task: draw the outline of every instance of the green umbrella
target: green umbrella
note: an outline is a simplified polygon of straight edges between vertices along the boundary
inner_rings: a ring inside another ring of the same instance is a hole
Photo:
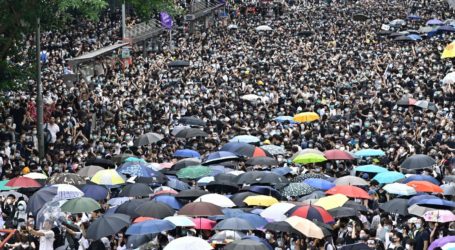
[[[80,197],[68,201],[64,203],[61,207],[61,210],[64,212],[76,213],[91,212],[97,210],[101,208],[98,202],[91,198],[87,197]]]
[[[293,160],[294,163],[302,164],[315,163],[323,162],[327,160],[324,156],[319,154],[313,153],[306,153],[308,154],[299,155],[295,158]]]
[[[6,191],[18,189],[17,187],[13,187],[5,186],[5,184],[10,180],[4,180],[0,181],[0,191]]]
[[[209,175],[211,172],[211,168],[199,165],[197,166],[192,166],[184,168],[180,170],[176,173],[178,177],[178,178],[185,179],[195,179]]]

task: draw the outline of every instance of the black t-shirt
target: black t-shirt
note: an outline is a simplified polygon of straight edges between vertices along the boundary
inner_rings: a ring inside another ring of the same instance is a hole
[[[422,230],[417,232],[416,236],[415,237],[415,245],[414,249],[417,250],[423,250],[424,248],[424,242],[427,241],[428,241],[428,244],[430,244],[429,239],[430,241],[430,233],[428,229],[424,229]]]

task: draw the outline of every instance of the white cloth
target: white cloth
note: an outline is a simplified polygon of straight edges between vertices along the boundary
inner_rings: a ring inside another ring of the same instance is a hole
[[[54,123],[55,124],[48,124],[50,123],[46,124],[46,127],[49,131],[51,136],[51,140],[50,143],[55,143],[57,138],[57,134],[60,130],[59,126],[58,125]]]
[[[51,230],[39,230],[38,232],[44,233],[44,236],[41,236],[39,239],[40,243],[39,250],[53,250],[53,243],[55,239],[55,235],[53,231]]]

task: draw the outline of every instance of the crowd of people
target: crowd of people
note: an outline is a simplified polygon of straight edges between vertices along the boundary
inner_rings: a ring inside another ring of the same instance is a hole
[[[87,159],[116,162],[118,168],[124,163],[115,157],[126,155],[133,156],[153,167],[166,162],[171,168],[158,169],[170,179],[152,187],[166,186],[176,173],[172,166],[183,158],[174,156],[177,150],[189,149],[198,152],[203,163],[209,153],[217,152],[236,135],[249,135],[259,139],[251,145],[280,147],[283,152],[267,155],[277,160],[277,164],[259,169],[266,172],[272,168],[290,169],[283,174],[287,182],[303,182],[305,175],[331,180],[357,174],[369,184],[360,186],[370,195],[370,200],[353,199],[359,210],[355,216],[335,218],[324,238],[317,239],[290,232],[283,233],[262,227],[248,232],[249,237],[257,236],[268,242],[256,241],[272,249],[336,249],[354,245],[378,249],[406,249],[427,250],[431,243],[440,238],[455,235],[455,223],[430,221],[414,214],[399,215],[385,211],[379,205],[395,200],[397,195],[383,189],[384,184],[374,179],[375,173],[352,171],[356,166],[374,163],[388,170],[433,180],[440,184],[451,185],[455,161],[455,90],[453,84],[441,80],[454,69],[452,59],[441,59],[441,53],[453,39],[453,32],[419,33],[424,39],[416,41],[396,41],[393,32],[408,31],[414,34],[431,19],[448,20],[453,14],[446,1],[419,2],[352,0],[354,1],[284,2],[277,7],[269,8],[263,3],[229,3],[227,19],[215,19],[216,25],[190,34],[179,29],[173,31],[173,47],[168,47],[168,34],[161,36],[163,49],[146,53],[133,44],[131,61],[126,63],[113,57],[97,58],[92,77],[82,76],[70,84],[64,77],[77,71],[69,65],[67,60],[114,43],[119,39],[121,26],[118,14],[104,13],[98,22],[77,19],[63,31],[47,31],[40,37],[44,50],[41,57],[44,100],[45,159],[40,162],[37,133],[36,83],[32,79],[20,90],[2,92],[0,109],[0,180],[9,180],[37,172],[50,178],[40,184],[51,185],[52,177],[80,171],[89,165]],[[132,236],[125,233],[128,227],[98,239],[87,237],[87,229],[111,210],[107,197],[98,201],[101,208],[89,213],[65,213],[65,220],[41,219],[30,210],[28,199],[44,188],[20,188],[12,193],[11,184],[7,184],[0,203],[5,229],[17,228],[5,249],[133,249],[127,244]],[[378,149],[386,154],[353,160],[299,164],[293,161],[295,155],[309,149],[357,152],[363,149]],[[217,230],[174,229],[154,235],[143,242],[142,249],[163,249],[174,240],[193,235],[209,241]],[[417,154],[432,157],[436,164],[419,169],[402,167],[403,160]],[[223,171],[257,171],[257,167],[247,164],[248,157],[225,162]],[[279,117],[293,116],[303,112],[315,112],[320,119],[301,123]],[[175,134],[189,125],[205,132],[205,136],[181,138]],[[445,203],[436,207],[451,212],[453,193],[445,191],[434,195]],[[147,144],[137,143],[140,137],[150,132],[163,135],[158,141]],[[191,189],[208,189],[196,179],[179,178]],[[276,196],[281,201],[288,201],[301,206],[306,203],[302,197]],[[236,196],[249,188],[239,185],[235,192],[227,188],[218,192]],[[114,199],[125,185],[110,187],[109,197]],[[33,35],[29,35],[22,54],[33,48]],[[190,63],[185,67],[170,67],[170,63],[178,60]],[[182,117],[194,117],[200,124],[182,122]],[[245,204],[235,204],[250,213],[253,209]],[[427,106],[415,105],[416,99]],[[219,249],[225,245],[211,245]]]

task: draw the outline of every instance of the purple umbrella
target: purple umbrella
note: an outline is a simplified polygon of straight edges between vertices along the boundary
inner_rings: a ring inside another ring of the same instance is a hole
[[[442,247],[447,244],[450,243],[455,242],[455,236],[448,236],[440,239],[436,240],[429,246],[428,250],[434,250],[435,248]]]
[[[426,25],[440,25],[444,24],[441,20],[437,19],[432,19],[428,21],[427,21]]]

